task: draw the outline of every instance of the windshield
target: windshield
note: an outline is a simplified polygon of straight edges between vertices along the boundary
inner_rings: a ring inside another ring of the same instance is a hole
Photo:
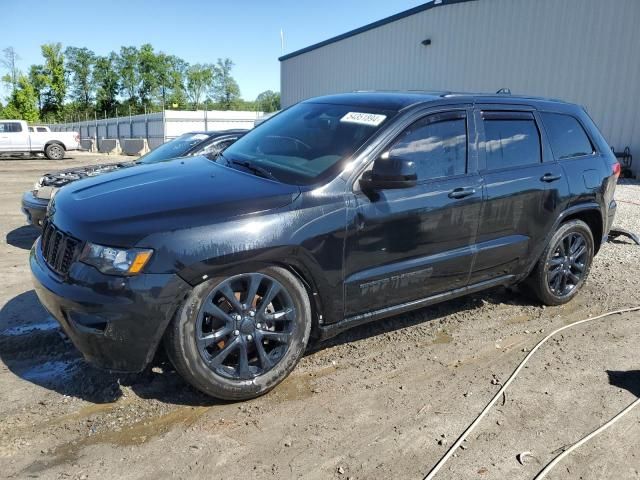
[[[163,144],[138,159],[138,163],[149,164],[163,161],[179,157],[183,155],[191,149],[191,148],[208,139],[210,135],[198,133],[188,133],[180,136],[175,139]]]
[[[245,169],[258,175],[268,177],[284,183],[299,185],[311,185],[331,176],[377,131],[397,112],[365,108],[358,106],[339,105],[316,103],[301,103],[282,112],[248,133],[226,149],[217,160],[234,168]]]

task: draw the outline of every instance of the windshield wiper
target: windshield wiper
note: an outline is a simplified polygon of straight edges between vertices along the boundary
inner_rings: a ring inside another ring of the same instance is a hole
[[[214,160],[221,158],[225,161],[227,166],[232,164],[241,166],[250,171],[258,176],[265,178],[271,179],[275,181],[279,181],[271,172],[266,169],[253,164],[247,161],[243,161],[227,158],[221,151],[216,154]]]
[[[252,164],[247,161],[241,161],[233,159],[234,160],[228,160],[229,163],[241,166],[245,168],[255,174],[259,176],[273,180],[278,181],[276,177],[269,171],[259,166]]]

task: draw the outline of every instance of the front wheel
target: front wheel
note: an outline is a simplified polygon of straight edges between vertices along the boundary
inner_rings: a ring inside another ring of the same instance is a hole
[[[560,305],[568,302],[575,296],[586,280],[591,266],[594,254],[594,242],[592,233],[587,224],[580,220],[573,220],[561,225],[550,240],[535,268],[528,280],[537,296],[543,304],[553,306]]]
[[[63,146],[59,144],[49,144],[45,149],[45,154],[48,159],[53,160],[62,160],[65,154],[65,150]]]
[[[301,282],[287,270],[275,266],[253,272],[249,272],[225,278],[214,278],[194,288],[168,329],[165,339],[166,350],[177,371],[192,385],[206,394],[225,400],[247,400],[268,392],[288,376],[303,355],[308,342],[311,326],[311,310],[308,296]]]

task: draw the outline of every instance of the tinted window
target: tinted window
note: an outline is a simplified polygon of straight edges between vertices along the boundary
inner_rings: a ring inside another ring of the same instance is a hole
[[[37,132],[47,132],[47,129],[43,127],[38,127],[37,130]]]
[[[209,135],[202,133],[186,133],[168,142],[167,142],[141,157],[138,161],[140,163],[149,164],[163,161],[179,157],[187,153],[192,148],[206,140],[209,139]]]
[[[220,140],[216,139],[206,144],[202,144],[196,150],[191,153],[193,155],[205,155],[210,157],[214,157],[220,152],[227,148],[230,145],[236,141],[237,137]]]
[[[484,119],[485,140],[484,145],[486,156],[486,168],[490,170],[525,165],[540,163],[541,157],[540,139],[537,127],[533,118],[529,119]]]
[[[217,161],[230,167],[248,171],[259,175],[272,177],[278,181],[299,185],[309,185],[320,182],[336,174],[365,142],[394,116],[396,112],[353,105],[344,105],[304,102],[283,111],[256,127],[227,148]]]
[[[552,113],[541,113],[554,155],[558,159],[562,159],[592,154],[594,150],[592,145],[588,137],[580,123],[573,117],[568,115]]]
[[[14,132],[12,133],[21,132],[22,130],[22,126],[20,123],[16,122],[0,122],[0,132],[8,133],[9,132]]]
[[[453,118],[438,115],[428,117],[417,122],[403,132],[389,152],[390,156],[404,158],[414,161],[417,166],[419,179],[423,180],[464,174],[466,169],[467,146],[466,121],[464,117]]]

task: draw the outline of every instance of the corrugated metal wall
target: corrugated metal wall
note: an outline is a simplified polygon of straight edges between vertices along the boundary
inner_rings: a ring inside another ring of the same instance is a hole
[[[82,139],[89,138],[146,138],[151,149],[155,148],[165,141],[170,140],[190,131],[207,130],[251,129],[254,125],[255,120],[262,116],[264,112],[240,111],[188,111],[166,110],[164,118],[162,112],[128,116],[49,125],[52,131],[77,131]]]
[[[640,160],[640,0],[478,0],[470,2],[439,6],[282,61],[281,66],[281,87],[283,107],[316,95],[366,89],[414,89],[494,92],[502,87],[509,87],[513,93],[554,97],[584,105],[601,129],[609,142],[617,150],[630,145],[635,158],[635,171]],[[421,44],[427,37],[433,42],[429,47]]]

